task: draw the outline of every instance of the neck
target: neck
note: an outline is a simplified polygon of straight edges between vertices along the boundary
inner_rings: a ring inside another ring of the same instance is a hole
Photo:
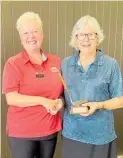
[[[42,61],[41,51],[40,50],[38,51],[34,51],[33,53],[33,51],[29,53],[28,53],[30,60],[31,61],[33,61],[31,62],[39,65],[41,65]]]
[[[90,64],[93,62],[96,56],[96,51],[92,53],[86,53],[80,52],[79,57],[79,61],[81,65],[83,68],[84,69]]]

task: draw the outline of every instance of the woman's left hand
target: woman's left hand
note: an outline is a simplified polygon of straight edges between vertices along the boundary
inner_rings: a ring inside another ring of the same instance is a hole
[[[87,107],[88,105],[89,109],[87,113],[83,113],[79,115],[83,116],[88,116],[93,114],[96,110],[101,109],[102,109],[102,103],[100,102],[89,102],[82,104],[82,106],[86,106]]]

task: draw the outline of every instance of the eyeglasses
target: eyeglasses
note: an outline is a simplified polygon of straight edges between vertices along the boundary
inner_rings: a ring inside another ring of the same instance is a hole
[[[83,41],[86,37],[87,36],[89,40],[93,40],[97,37],[97,33],[89,33],[87,34],[81,33],[76,35],[78,40],[79,40]]]

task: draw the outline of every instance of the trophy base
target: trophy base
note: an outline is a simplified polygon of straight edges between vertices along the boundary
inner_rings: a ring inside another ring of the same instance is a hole
[[[87,106],[88,107],[80,106],[72,106],[70,110],[70,114],[78,114],[87,113],[89,111],[89,107]]]

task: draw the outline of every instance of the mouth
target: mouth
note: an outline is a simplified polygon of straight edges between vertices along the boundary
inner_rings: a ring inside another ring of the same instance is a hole
[[[81,46],[85,48],[88,48],[92,45],[90,44],[81,44]]]
[[[37,41],[28,41],[28,44],[33,45],[37,43]]]

